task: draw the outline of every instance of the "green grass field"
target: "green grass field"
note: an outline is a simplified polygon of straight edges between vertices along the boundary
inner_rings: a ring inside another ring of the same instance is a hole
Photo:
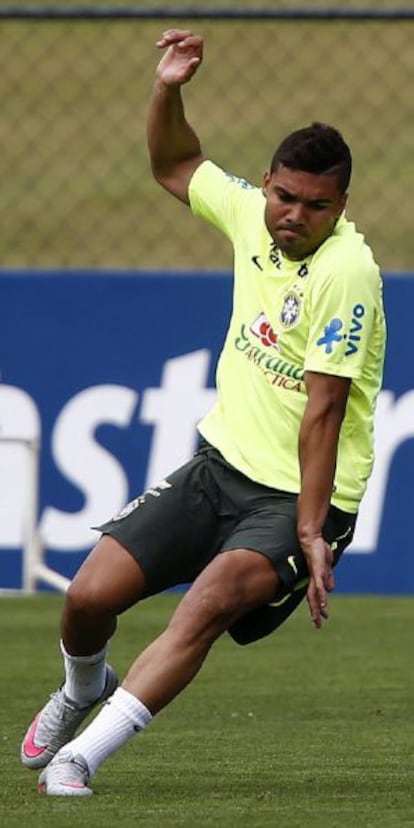
[[[34,828],[60,828],[87,827],[193,828],[213,825],[219,828],[305,828],[403,828],[414,825],[414,756],[413,752],[414,682],[412,631],[414,599],[340,596],[331,598],[331,619],[320,632],[313,630],[304,605],[276,635],[246,649],[235,646],[227,636],[218,642],[198,679],[135,740],[100,769],[94,781],[95,796],[86,801],[40,797],[36,791],[37,774],[20,767],[18,755],[21,738],[33,713],[61,679],[57,637],[60,596],[42,595],[31,597],[0,597],[0,623],[2,642],[2,667],[0,725],[2,775],[0,817],[2,828],[19,828],[27,822]],[[136,652],[161,630],[180,596],[170,594],[155,598],[123,617],[111,647],[111,660],[122,675]]]

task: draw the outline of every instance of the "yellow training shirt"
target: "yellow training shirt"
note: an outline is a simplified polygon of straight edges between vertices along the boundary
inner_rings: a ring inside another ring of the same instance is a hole
[[[303,373],[310,371],[352,378],[345,418],[341,430],[332,503],[344,511],[356,513],[373,465],[373,424],[375,401],[381,386],[385,344],[385,328],[380,273],[369,248],[353,224],[341,216],[333,233],[316,252],[301,261],[288,260],[273,241],[264,223],[265,197],[260,189],[224,171],[210,161],[204,161],[191,178],[189,191],[192,210],[226,234],[234,247],[234,284],[232,316],[217,368],[217,402],[199,425],[199,432],[219,450],[229,463],[253,480],[273,488],[298,493],[301,487],[298,451],[298,434],[307,399]]]

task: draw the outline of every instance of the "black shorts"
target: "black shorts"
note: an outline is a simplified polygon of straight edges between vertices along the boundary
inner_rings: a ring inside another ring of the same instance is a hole
[[[239,548],[253,549],[267,556],[273,563],[283,585],[276,604],[271,607],[273,620],[279,615],[282,622],[298,604],[306,592],[308,572],[305,558],[298,541],[296,530],[296,511],[297,495],[273,489],[252,481],[229,464],[215,448],[203,441],[198,451],[190,461],[128,504],[118,516],[96,528],[113,537],[135,557],[145,573],[147,584],[145,597],[184,583],[191,583],[215,556],[224,551]],[[333,546],[335,563],[352,539],[356,517],[331,506],[323,531],[325,539]],[[237,641],[237,630],[244,625],[239,621],[230,631]],[[256,610],[246,617],[252,630]]]

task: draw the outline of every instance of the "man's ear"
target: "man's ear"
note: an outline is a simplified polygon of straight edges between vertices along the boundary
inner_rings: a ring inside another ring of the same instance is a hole
[[[346,206],[348,198],[348,192],[345,192],[342,196],[340,202],[340,208],[339,215],[343,212]]]
[[[269,184],[271,178],[271,174],[270,171],[266,170],[263,177],[262,189],[263,195],[267,196],[267,188]]]

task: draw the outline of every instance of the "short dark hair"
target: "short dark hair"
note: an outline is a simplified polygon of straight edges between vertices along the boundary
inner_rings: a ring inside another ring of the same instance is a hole
[[[337,175],[341,193],[345,192],[349,184],[352,168],[352,158],[350,149],[337,129],[324,123],[313,122],[310,126],[294,131],[285,138],[274,153],[271,163],[270,171],[274,173],[281,164],[290,169],[299,170],[316,174]]]

